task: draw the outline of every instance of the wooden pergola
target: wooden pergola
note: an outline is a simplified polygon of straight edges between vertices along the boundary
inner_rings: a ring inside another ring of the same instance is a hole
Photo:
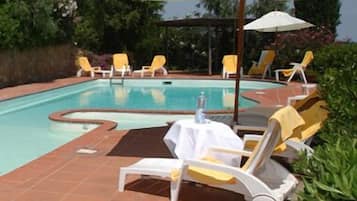
[[[212,59],[211,36],[211,27],[220,27],[233,26],[236,30],[236,52],[237,56],[243,58],[244,40],[244,34],[243,25],[253,20],[251,19],[245,19],[244,13],[245,7],[245,0],[237,0],[236,9],[236,18],[205,18],[187,19],[183,19],[162,21],[157,24],[166,28],[166,36],[167,34],[167,27],[192,27],[194,26],[207,27],[208,31],[208,74],[212,76]],[[239,99],[238,99],[240,83],[240,70],[242,63],[242,59],[238,59],[236,73],[235,99],[234,106],[233,122],[231,123],[238,124],[238,111]],[[167,48],[167,40],[166,43],[166,54],[168,54]]]
[[[207,27],[208,37],[208,74],[212,76],[212,44],[211,40],[212,32],[211,27],[227,27],[231,26],[234,29],[236,26],[237,21],[236,18],[189,18],[185,19],[181,19],[173,20],[161,21],[156,24],[159,26],[165,27],[166,43],[166,57],[168,53],[167,31],[167,27]]]

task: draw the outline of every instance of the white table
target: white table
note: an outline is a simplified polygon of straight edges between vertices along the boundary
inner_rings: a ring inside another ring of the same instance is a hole
[[[206,156],[207,152],[207,148],[212,147],[220,147],[236,149],[243,149],[243,142],[231,128],[226,125],[222,123],[211,121],[205,124],[199,124],[195,123],[193,119],[186,119],[184,120],[179,120],[175,122],[166,134],[163,139],[172,154],[178,158],[183,159],[200,159]],[[237,165],[237,163],[240,163],[240,157],[224,154],[225,155],[219,154],[221,155],[214,155],[220,160],[227,164],[233,165]]]

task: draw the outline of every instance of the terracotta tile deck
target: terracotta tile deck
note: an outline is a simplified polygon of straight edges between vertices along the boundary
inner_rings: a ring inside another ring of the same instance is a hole
[[[21,167],[0,177],[0,201],[120,201],[169,201],[169,182],[151,179],[141,180],[133,176],[128,178],[129,183],[124,193],[117,192],[118,171],[121,166],[126,166],[143,157],[171,157],[167,148],[161,140],[169,127],[164,127],[123,131],[109,130],[99,127],[98,128]],[[243,200],[241,195],[222,190],[185,183],[182,188],[180,195],[180,201],[205,200],[209,201],[222,200]],[[75,83],[89,80],[89,78],[66,78],[49,83],[33,84],[9,88],[0,89],[0,100]],[[279,104],[286,104],[286,97],[301,93],[300,85],[292,84],[284,88],[266,90],[264,95],[248,92],[243,95],[261,101],[262,106],[273,106]],[[89,155],[75,153],[77,148],[88,147],[98,150],[97,154]],[[169,75],[175,78],[203,78],[218,79],[219,77],[176,75]]]

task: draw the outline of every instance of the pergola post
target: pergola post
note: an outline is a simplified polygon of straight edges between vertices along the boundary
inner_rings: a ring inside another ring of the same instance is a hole
[[[211,75],[212,75],[212,55],[211,40],[211,26],[209,23],[208,28],[208,74]]]
[[[169,45],[168,40],[168,27],[165,27],[164,36],[165,34],[165,53],[167,64],[165,65],[169,66],[169,61],[170,61],[168,57],[169,56],[168,53],[168,49]]]

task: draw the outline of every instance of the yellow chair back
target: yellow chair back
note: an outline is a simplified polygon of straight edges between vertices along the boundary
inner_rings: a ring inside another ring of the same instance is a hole
[[[222,60],[223,67],[225,70],[225,72],[228,72],[235,73],[237,68],[237,55],[225,55]]]
[[[129,62],[128,57],[126,53],[118,53],[113,55],[113,65],[116,70],[119,70],[124,68],[125,69],[129,66]]]
[[[301,64],[304,68],[308,66],[314,58],[313,53],[312,51],[306,51],[305,55]]]
[[[78,57],[78,63],[80,67],[83,71],[87,72],[92,70],[92,66],[91,65],[89,62],[87,57],[81,56],[82,57]]]
[[[263,50],[260,57],[258,64],[252,66],[249,71],[248,74],[249,75],[255,75],[264,74],[266,70],[267,67],[273,63],[275,56],[275,51],[273,50]]]
[[[263,68],[263,71],[267,65],[271,65],[273,63],[275,56],[275,51],[271,50],[264,50],[266,51],[265,56],[263,60],[260,65],[263,66],[260,68]]]
[[[157,70],[164,66],[166,62],[166,59],[164,55],[157,55],[154,57],[149,70],[152,72]]]

